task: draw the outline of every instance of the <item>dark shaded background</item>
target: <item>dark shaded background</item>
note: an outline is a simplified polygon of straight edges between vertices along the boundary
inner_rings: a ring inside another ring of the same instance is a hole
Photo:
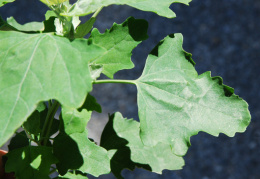
[[[125,70],[116,74],[114,78],[123,79],[135,79],[139,77],[144,66],[146,57],[156,44],[168,34],[180,32],[184,35],[184,49],[193,54],[193,59],[197,63],[196,68],[200,74],[206,71],[212,71],[212,76],[222,76],[225,84],[235,88],[235,93],[245,99],[249,104],[252,117],[252,121],[246,132],[242,134],[238,134],[233,138],[229,138],[223,135],[217,138],[201,133],[190,140],[192,144],[185,158],[186,164],[182,171],[164,171],[162,175],[153,174],[138,168],[133,172],[124,169],[123,174],[127,179],[158,179],[178,179],[185,178],[206,179],[210,178],[223,179],[256,179],[260,178],[260,106],[260,84],[259,86],[260,68],[260,0],[193,0],[189,6],[179,4],[175,4],[170,7],[177,13],[177,18],[173,19],[167,19],[152,13],[146,12],[142,12],[127,6],[111,6],[103,9],[99,16],[95,26],[103,32],[106,28],[110,28],[114,22],[121,23],[129,16],[146,19],[149,23],[149,39],[142,43],[133,53],[133,60],[136,66],[133,70]],[[138,119],[136,100],[136,88],[130,85],[112,84],[103,84],[94,87],[94,92],[92,93],[103,107],[103,114],[95,114],[89,126],[92,131],[92,137],[98,140],[104,124],[107,120],[107,113],[112,113],[116,111],[122,112],[125,117]],[[0,13],[3,18],[14,16],[19,23],[25,23],[31,21],[43,21],[45,12],[48,8],[44,8],[38,0],[17,0],[16,2],[6,5],[0,9]],[[113,175],[106,175],[99,178],[114,178]]]

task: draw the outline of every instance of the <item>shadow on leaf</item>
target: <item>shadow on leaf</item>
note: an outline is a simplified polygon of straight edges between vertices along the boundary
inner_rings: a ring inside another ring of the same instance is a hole
[[[110,163],[112,172],[117,178],[122,179],[124,178],[121,175],[121,171],[126,168],[130,170],[134,170],[136,167],[145,169],[151,171],[151,167],[149,165],[145,164],[136,163],[131,160],[131,151],[129,147],[127,146],[128,142],[127,140],[118,136],[113,126],[114,120],[114,114],[109,117],[109,121],[105,127],[101,137],[101,144],[99,144],[111,153],[111,159]]]

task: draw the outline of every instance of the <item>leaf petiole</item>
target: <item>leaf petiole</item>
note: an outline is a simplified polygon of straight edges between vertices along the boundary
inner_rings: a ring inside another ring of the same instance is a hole
[[[96,18],[99,13],[100,13],[103,8],[103,6],[101,6],[92,16],[92,18]]]
[[[53,122],[54,116],[60,105],[58,101],[55,101],[50,107],[48,112],[46,118],[42,132],[41,139],[40,141],[44,140],[43,141],[43,145],[46,145],[49,138],[51,127]]]
[[[110,83],[117,83],[128,84],[132,84],[136,85],[136,81],[134,80],[117,80],[107,79],[105,80],[97,80],[93,82],[93,84],[97,84]]]

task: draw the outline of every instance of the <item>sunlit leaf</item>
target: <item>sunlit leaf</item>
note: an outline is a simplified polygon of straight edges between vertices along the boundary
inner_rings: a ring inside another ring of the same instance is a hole
[[[65,107],[63,107],[62,110],[62,116],[65,133],[69,135],[75,133],[80,133],[84,132],[88,122],[89,121],[91,116],[91,112],[89,112],[85,109],[84,109],[80,112],[76,109]]]
[[[48,6],[50,6],[63,3],[63,2],[70,1],[68,0],[39,0]]]
[[[141,167],[146,169],[157,173],[161,173],[165,169],[174,170],[181,169],[184,164],[184,160],[180,157],[173,154],[170,146],[166,144],[160,143],[154,146],[147,146],[143,145],[139,135],[140,129],[140,125],[137,121],[124,119],[120,113],[116,113],[110,117],[110,119],[105,128],[102,134],[101,142],[101,146],[105,147],[108,150],[116,151],[113,156],[111,160],[111,169],[117,178],[122,178],[120,174],[123,169],[126,168],[133,170],[137,167]]]
[[[219,136],[219,133],[223,133],[229,136],[234,136],[236,132],[244,132],[250,121],[251,116],[248,110],[248,104],[243,100],[233,93],[233,89],[222,84],[222,79],[219,77],[211,77],[210,72],[206,72],[198,76],[193,64],[194,65],[191,55],[184,51],[182,47],[182,34],[176,34],[167,37],[156,47],[148,57],[144,71],[140,78],[136,81],[138,90],[138,98],[139,116],[141,124],[141,130],[140,135],[145,145],[151,146],[155,146],[160,142],[171,145],[173,153],[180,155],[184,155],[190,145],[190,137],[197,134],[200,130],[215,136]]]
[[[76,108],[82,105],[87,94],[92,88],[91,82],[92,80],[89,70],[88,64],[89,60],[98,56],[104,52],[102,49],[90,43],[86,40],[82,39],[71,41],[65,38],[58,37],[51,34],[27,34],[8,31],[9,32],[0,31],[0,114],[0,146],[2,145],[36,108],[39,101],[44,101],[50,99],[57,99],[63,105]]]
[[[176,16],[175,13],[168,7],[173,3],[181,3],[189,5],[187,4],[192,0],[164,0],[160,1],[156,0],[150,0],[149,2],[146,0],[119,0],[121,1],[115,0],[98,0],[100,1],[92,0],[78,0],[72,7],[69,13],[64,15],[72,16],[76,15],[81,16],[87,15],[96,11],[101,7],[104,6],[102,7],[108,6],[113,4],[120,5],[128,5],[143,11],[148,11],[156,13],[161,16],[172,18]]]
[[[103,148],[90,141],[88,138],[88,133],[86,129],[87,122],[89,121],[91,112],[88,112],[85,108],[80,112],[76,110],[65,108],[63,106],[62,119],[63,127],[62,131],[54,140],[53,148],[55,156],[59,159],[59,163],[57,163],[57,167],[60,174],[62,175],[66,174],[68,170],[79,170],[84,173],[88,173],[95,176],[106,174],[110,172],[110,160],[107,151]]]
[[[20,31],[43,31],[44,29],[44,23],[42,22],[33,22],[27,23],[23,25],[19,24],[13,17],[9,17],[8,19],[7,17],[7,23],[13,27]]]
[[[134,65],[131,60],[132,50],[143,40],[148,39],[147,32],[148,25],[147,21],[139,19],[134,19],[133,17],[129,17],[123,24],[117,25],[119,24],[114,24],[112,28],[108,30],[102,35],[96,28],[92,30],[90,38],[94,44],[104,48],[106,50],[104,54],[91,61],[91,65],[101,65],[103,69],[102,73],[109,77],[109,78],[113,78],[114,73],[120,70],[125,69],[130,69],[134,67]]]

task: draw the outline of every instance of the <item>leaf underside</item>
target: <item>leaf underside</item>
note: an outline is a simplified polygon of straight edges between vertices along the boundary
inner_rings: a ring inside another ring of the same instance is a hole
[[[98,0],[100,1],[92,0],[78,0],[72,7],[69,13],[63,15],[72,16],[84,16],[92,13],[99,9],[99,8],[103,6],[104,7],[114,4],[119,5],[127,5],[143,11],[148,11],[156,13],[161,16],[169,18],[172,18],[176,16],[175,13],[170,10],[169,6],[173,3],[182,3],[188,5],[188,3],[192,0],[164,0],[160,1],[156,0],[150,0],[148,3],[147,0],[119,0],[121,1],[115,0]]]
[[[219,133],[223,133],[229,136],[234,136],[236,132],[243,132],[249,124],[251,117],[248,108],[248,104],[243,100],[233,93],[233,89],[222,84],[222,79],[219,77],[211,77],[210,72],[206,72],[200,75],[198,75],[193,65],[195,64],[188,53],[183,50],[182,45],[183,38],[181,34],[175,34],[167,37],[156,47],[148,57],[143,74],[136,82],[138,91],[138,106],[141,129],[140,135],[145,145],[150,146],[155,146],[160,142],[170,145],[174,153],[180,156],[184,155],[190,145],[190,137],[197,134],[200,131],[206,132],[217,137]]]
[[[0,120],[0,146],[5,143],[13,133],[29,116],[35,109],[40,101],[45,101],[49,99],[56,99],[63,105],[76,108],[82,105],[87,94],[92,88],[91,82],[92,82],[88,66],[88,61],[103,53],[102,49],[92,44],[89,44],[87,40],[83,39],[78,39],[71,42],[67,39],[58,37],[51,34],[26,34],[18,32],[4,31],[0,31]]]

